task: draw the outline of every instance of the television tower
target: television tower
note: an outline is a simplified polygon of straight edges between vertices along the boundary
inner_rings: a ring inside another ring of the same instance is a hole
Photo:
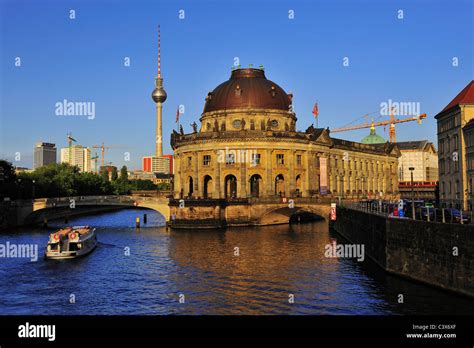
[[[156,128],[156,141],[155,156],[159,157],[163,156],[162,139],[162,104],[166,101],[167,95],[163,87],[163,80],[161,77],[161,46],[160,27],[158,24],[158,67],[157,76],[155,79],[155,88],[152,93],[152,98],[156,104],[156,117],[157,121]]]

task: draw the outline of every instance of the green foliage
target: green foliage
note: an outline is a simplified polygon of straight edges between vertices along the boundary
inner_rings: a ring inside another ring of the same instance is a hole
[[[120,171],[120,179],[125,181],[128,180],[128,170],[126,166],[125,165],[123,166],[122,167]]]
[[[158,191],[159,189],[159,191],[166,190],[170,190],[170,184],[168,183],[160,183],[156,185]]]
[[[15,172],[15,168],[13,166],[10,162],[4,160],[0,160],[0,197],[16,197],[17,185],[17,177]]]
[[[41,167],[30,173],[23,172],[18,175],[16,191],[12,198],[32,198],[34,193],[35,197],[58,197],[71,196],[94,195],[108,195],[114,193],[114,188],[110,182],[97,174],[91,173],[80,173],[78,166],[72,166],[66,163],[52,164],[47,166]]]
[[[33,197],[38,198],[97,195],[109,195],[113,194],[124,195],[128,194],[133,190],[169,190],[169,184],[164,183],[156,185],[150,180],[128,180],[127,166],[123,166],[120,171],[120,177],[116,170],[112,174],[112,179],[110,182],[107,170],[99,174],[87,172],[82,174],[77,166],[72,166],[66,163],[57,164],[53,164],[39,168],[30,173],[23,172],[17,175],[15,173],[15,169],[10,162],[0,160],[0,168],[3,168],[3,176],[0,175],[0,197],[10,197],[13,199],[20,198],[24,199]]]
[[[145,180],[139,179],[137,180],[133,180],[129,181],[129,186],[130,190],[135,190],[139,191],[144,190],[156,190],[157,188],[155,184],[150,180]]]
[[[109,181],[109,174],[107,170],[103,170],[100,174],[103,179]]]
[[[118,178],[118,174],[117,169],[116,167],[113,167],[111,175],[111,179],[114,183]]]

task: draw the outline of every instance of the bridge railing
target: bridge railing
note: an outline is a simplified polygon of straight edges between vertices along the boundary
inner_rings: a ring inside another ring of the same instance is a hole
[[[253,198],[249,198],[249,203],[262,204],[288,204],[292,200],[296,204],[300,203],[301,204],[327,204],[337,201],[331,197],[295,197],[291,198],[273,197],[257,198]]]
[[[461,213],[462,215],[463,224],[474,224],[474,211],[461,211],[457,219],[448,213],[445,208],[421,207],[417,207],[415,211],[415,220],[418,220],[427,222],[450,223],[461,223],[459,217]],[[392,212],[397,204],[397,202],[378,201],[372,201],[368,202],[363,201],[359,202],[347,202],[341,205],[347,208],[362,211],[372,214],[388,217],[396,218],[402,218]],[[403,211],[407,214],[402,217],[406,219],[412,219],[412,208],[409,207]]]
[[[100,196],[81,196],[59,197],[41,198],[16,200],[14,203],[17,205],[38,204],[42,203],[46,205],[65,204],[70,204],[73,200],[76,204],[79,203],[108,203],[106,202],[115,203],[131,203],[136,199],[130,196],[119,195],[104,195]]]

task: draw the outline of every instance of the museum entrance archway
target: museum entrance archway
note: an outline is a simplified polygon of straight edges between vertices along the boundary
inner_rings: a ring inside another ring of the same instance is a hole
[[[193,179],[194,178],[190,177],[188,179],[188,195],[190,198],[193,194]]]
[[[296,177],[295,188],[295,193],[297,197],[300,197],[302,193],[302,182],[301,175],[297,175]]]
[[[255,174],[250,177],[250,196],[258,198],[260,195],[260,189],[262,178],[259,174]]]
[[[225,198],[236,198],[237,196],[237,178],[233,175],[226,175],[224,184],[225,183],[224,187],[225,191]]]
[[[204,198],[208,198],[212,197],[212,193],[213,191],[212,187],[213,180],[212,182],[212,177],[208,175],[207,174],[204,178],[203,183],[203,196]]]
[[[280,174],[276,176],[275,181],[275,195],[281,196],[281,197],[285,196],[285,180],[283,175],[281,174]]]

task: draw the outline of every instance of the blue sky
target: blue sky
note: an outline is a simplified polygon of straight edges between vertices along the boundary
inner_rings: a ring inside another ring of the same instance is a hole
[[[190,124],[199,119],[207,93],[229,77],[236,56],[243,66],[263,64],[268,78],[294,94],[294,109],[298,118],[297,128],[304,131],[314,120],[311,111],[315,100],[319,105],[319,126],[333,128],[343,126],[368,113],[380,110],[380,103],[388,101],[417,102],[428,117],[422,124],[410,123],[397,126],[397,141],[428,139],[436,143],[436,123],[434,117],[473,77],[473,6],[470,0],[347,1],[337,0],[315,1],[195,1],[10,1],[0,0],[1,39],[0,44],[0,158],[14,159],[16,151],[22,156],[14,165],[31,167],[34,142],[41,140],[56,143],[58,147],[66,147],[66,133],[72,132],[78,143],[88,146],[102,143],[127,147],[106,152],[106,161],[139,169],[142,156],[154,154],[155,105],[150,97],[156,73],[157,25],[161,23],[162,41],[162,73],[168,98],[164,105],[164,153],[171,153],[169,134],[175,126],[176,107],[181,104],[186,107],[181,119],[188,133],[191,129]],[[93,121],[83,116],[55,116],[55,103],[63,100],[96,102],[96,115]],[[333,134],[341,138],[358,141],[370,131],[364,130]],[[377,128],[377,133],[388,139],[388,128]],[[123,151],[130,151],[131,162],[123,162]],[[124,57],[130,57],[131,67],[124,67]],[[76,19],[69,19],[70,9],[76,10]],[[453,68],[452,57],[458,57],[459,66]],[[21,67],[15,67],[15,57],[21,57]],[[349,57],[349,66],[343,67],[343,57]],[[179,19],[179,10],[184,10],[185,19]],[[403,19],[397,19],[398,10],[403,10]],[[287,18],[290,10],[294,10],[294,19]]]

